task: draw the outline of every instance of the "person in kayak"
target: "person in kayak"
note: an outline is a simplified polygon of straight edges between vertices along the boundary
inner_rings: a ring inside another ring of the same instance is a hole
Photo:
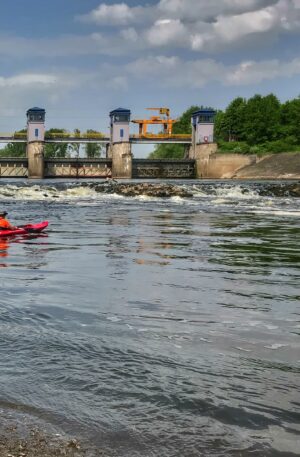
[[[14,230],[18,227],[16,227],[10,224],[10,222],[6,219],[6,215],[9,214],[5,211],[1,211],[3,212],[0,212],[0,231],[3,230]]]

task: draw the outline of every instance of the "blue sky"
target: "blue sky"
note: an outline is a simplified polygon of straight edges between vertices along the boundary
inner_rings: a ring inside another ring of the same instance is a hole
[[[0,21],[0,131],[6,132],[22,128],[25,124],[25,111],[32,106],[41,106],[47,110],[47,127],[57,127],[108,130],[108,112],[120,106],[132,109],[133,117],[148,115],[144,108],[152,106],[168,106],[176,117],[192,104],[200,104],[223,108],[237,95],[248,97],[254,94],[274,92],[282,101],[300,95],[300,0],[127,0],[102,2],[98,0],[10,0],[2,2]]]

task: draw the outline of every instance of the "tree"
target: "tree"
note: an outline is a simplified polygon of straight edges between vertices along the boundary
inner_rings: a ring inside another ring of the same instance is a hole
[[[4,148],[0,149],[0,156],[3,157],[26,157],[26,152],[27,146],[26,142],[22,143],[8,143]],[[22,134],[27,133],[27,129],[23,129],[15,133],[16,137],[18,133]]]
[[[162,159],[166,158],[175,159],[183,159],[185,150],[184,149],[184,145],[176,144],[161,144],[156,146],[154,151],[153,152],[149,154],[148,158],[151,159]]]
[[[78,159],[79,158],[80,150],[80,143],[69,143],[69,149],[70,153],[74,153],[75,157],[76,158]],[[81,133],[79,129],[74,129],[74,137],[76,138],[80,138]]]
[[[246,104],[246,100],[241,97],[237,97],[230,103],[226,110],[225,115],[224,122],[224,126],[227,130],[227,141],[243,141],[244,131],[245,114]]]
[[[216,141],[228,141],[228,129],[225,112],[224,112],[220,110],[216,113],[215,122],[215,126],[214,133]]]
[[[245,110],[244,129],[244,140],[250,145],[260,144],[268,141],[272,141],[278,139],[280,135],[280,103],[276,96],[271,94],[263,98],[261,95],[256,95],[248,100]]]
[[[45,146],[45,157],[48,158],[65,158],[69,156],[68,150],[69,144],[67,143],[46,143]],[[46,132],[46,137],[55,139],[55,137],[60,136],[67,137],[68,135],[67,131],[64,129],[52,128]],[[56,135],[56,134],[60,134],[61,135]]]
[[[194,106],[192,106],[186,110],[175,124],[173,128],[173,133],[176,134],[187,134],[187,135],[192,133],[192,129],[191,120],[193,113],[204,107]]]
[[[101,155],[104,149],[104,146],[98,143],[86,143],[84,147],[85,151],[85,154],[87,158],[94,158],[101,157]],[[88,129],[90,130],[87,130],[87,134],[92,136],[94,134],[100,135],[98,134],[100,133],[92,129]]]
[[[157,159],[168,158],[174,158],[179,159],[183,158],[185,153],[185,149],[184,145],[172,144],[161,144],[156,146],[153,152],[149,156],[149,158]],[[193,113],[201,108],[198,106],[192,106],[187,110],[185,111],[179,119],[177,123],[173,127],[173,133],[176,134],[187,134],[187,135],[192,133],[191,118]]]
[[[0,149],[0,156],[3,157],[26,157],[26,143],[8,143],[4,148]]]
[[[300,143],[300,97],[296,98],[296,99],[288,101],[282,105],[281,110],[281,133],[283,137],[287,138],[294,143]]]

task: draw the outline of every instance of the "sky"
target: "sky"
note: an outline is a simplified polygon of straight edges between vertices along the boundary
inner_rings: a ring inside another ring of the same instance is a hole
[[[146,107],[169,107],[175,118],[192,105],[207,105],[223,110],[235,96],[250,97],[257,93],[266,94],[273,92],[283,101],[300,95],[300,0],[127,0],[102,2],[98,0],[4,0],[1,5],[0,30],[0,132],[9,132],[23,128],[26,123],[26,112],[29,107],[38,106],[46,109],[46,128],[86,129],[91,128],[108,133],[109,112],[118,107],[131,108],[132,118],[149,117]]]

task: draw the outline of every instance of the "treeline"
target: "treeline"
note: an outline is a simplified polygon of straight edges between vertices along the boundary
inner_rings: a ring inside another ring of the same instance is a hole
[[[90,158],[94,158],[101,157],[105,151],[105,149],[103,145],[95,143],[87,143],[82,146],[78,143],[68,143],[45,143],[45,158],[60,158],[79,157],[81,150],[82,150],[85,157]],[[9,143],[2,149],[0,149],[0,157],[26,157],[26,143]],[[67,130],[63,129],[54,128],[46,131],[45,136],[56,138],[58,136],[67,138],[70,134]],[[72,135],[73,137],[80,136],[80,129],[75,129]],[[100,135],[97,131],[90,129],[86,133],[91,135],[95,134]],[[21,130],[15,133],[26,134],[26,130]]]
[[[185,153],[185,146],[178,144],[159,144],[161,145],[156,145],[154,151],[150,153],[149,158],[156,159],[171,158],[180,159],[184,157]],[[173,129],[174,134],[192,134],[191,118],[192,114],[196,111],[204,107],[194,105],[196,106],[192,106],[183,113],[179,119],[177,123],[174,124]]]
[[[215,126],[215,139],[221,152],[250,153],[260,154],[281,152],[300,151],[300,97],[283,103],[273,94],[265,96],[256,95],[249,99],[239,97],[233,100],[224,111],[217,111]],[[182,145],[162,145],[155,146],[154,151],[150,154],[149,158],[184,158],[185,150]],[[185,111],[173,128],[174,133],[178,133],[187,134],[191,133],[191,116],[193,112],[203,107],[193,106]]]
[[[283,103],[272,93],[266,96],[256,95],[247,100],[241,97],[234,99],[229,105],[226,110],[217,112],[215,128],[215,137],[221,151],[229,151],[247,153],[284,152],[300,150],[300,97]]]

